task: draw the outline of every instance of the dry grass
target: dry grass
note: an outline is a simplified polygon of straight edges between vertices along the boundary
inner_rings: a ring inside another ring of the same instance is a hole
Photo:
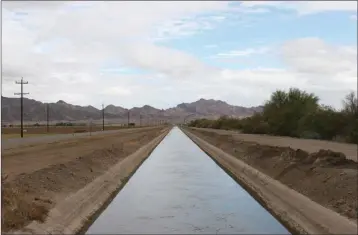
[[[2,207],[4,208],[2,211],[2,227],[8,230],[18,229],[22,227],[29,221],[35,221],[44,222],[51,207],[52,201],[48,199],[43,199],[36,197],[34,193],[26,189],[21,189],[9,187],[11,185],[3,184],[2,191]],[[2,178],[3,181],[3,175]],[[6,219],[3,218],[6,217]]]

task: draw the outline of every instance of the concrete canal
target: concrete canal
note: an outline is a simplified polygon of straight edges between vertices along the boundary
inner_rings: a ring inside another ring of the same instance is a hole
[[[290,234],[287,230],[268,212],[208,156],[185,135],[179,128],[175,127],[156,148],[109,205],[87,230],[86,234],[151,233],[164,233],[181,234],[185,233],[226,234]]]

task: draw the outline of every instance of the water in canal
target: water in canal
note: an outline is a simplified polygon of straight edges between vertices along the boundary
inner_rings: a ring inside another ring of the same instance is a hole
[[[193,233],[217,234],[215,233],[238,234],[289,234],[289,232],[241,187],[179,129],[175,126],[131,178],[126,185],[107,208],[90,227],[86,234],[151,233],[170,233],[174,234]]]

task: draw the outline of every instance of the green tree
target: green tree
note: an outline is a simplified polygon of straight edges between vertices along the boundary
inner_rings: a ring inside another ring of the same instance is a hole
[[[280,135],[293,136],[297,137],[301,134],[298,132],[298,124],[300,119],[304,117],[307,113],[311,113],[316,111],[319,105],[318,102],[319,98],[312,93],[308,93],[300,90],[296,88],[292,88],[287,92],[278,90],[274,92],[271,96],[270,100],[265,103],[263,112],[263,116],[264,120],[268,123],[270,133],[276,135]]]

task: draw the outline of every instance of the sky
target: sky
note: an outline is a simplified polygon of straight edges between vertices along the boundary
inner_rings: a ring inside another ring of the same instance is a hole
[[[14,83],[22,78],[30,83],[24,86],[24,91],[31,93],[25,97],[45,102],[55,102],[59,100],[78,105],[91,105],[97,107],[112,104],[128,108],[148,105],[165,109],[183,102],[192,102],[201,98],[223,100],[230,104],[248,107],[260,105],[267,100],[275,90],[287,90],[294,87],[315,93],[323,104],[338,108],[342,107],[342,100],[348,92],[357,90],[357,1],[298,1],[275,2],[263,1],[240,2],[210,1],[178,1],[156,2],[126,1],[120,2],[70,1],[6,2],[2,0],[2,96],[15,97],[14,92],[20,92],[20,86]]]

